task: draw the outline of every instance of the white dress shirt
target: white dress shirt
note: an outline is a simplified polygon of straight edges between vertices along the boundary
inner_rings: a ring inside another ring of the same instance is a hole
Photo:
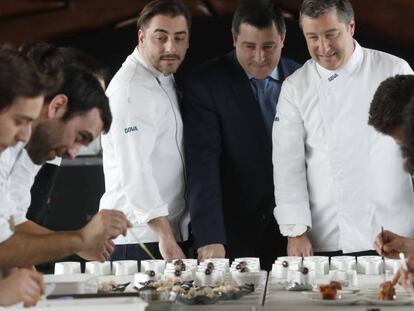
[[[310,228],[309,236],[315,251],[336,251],[353,252],[372,249],[374,237],[381,231],[381,227],[409,237],[414,234],[414,224],[413,191],[410,177],[403,169],[403,162],[399,148],[391,138],[376,132],[374,128],[367,124],[369,108],[374,93],[381,82],[391,76],[398,74],[412,74],[412,70],[406,62],[394,56],[374,50],[362,48],[355,41],[355,50],[347,63],[336,71],[329,71],[311,60],[284,81],[278,105],[278,109],[273,128],[273,157],[276,205],[274,213],[283,235],[294,236]]]
[[[173,229],[177,241],[186,240],[188,236],[188,230],[189,216],[185,209],[184,191],[185,187],[183,148],[183,135],[182,122],[177,99],[173,75],[165,76],[144,61],[136,48],[133,53],[128,57],[109,85],[107,91],[113,116],[113,122],[109,133],[102,136],[103,158],[106,191],[101,199],[100,209],[117,209],[123,211],[134,226],[133,230],[141,242],[157,242],[158,238],[147,224],[150,220],[163,216],[167,216]],[[125,244],[138,242],[131,236],[115,239],[116,244]]]

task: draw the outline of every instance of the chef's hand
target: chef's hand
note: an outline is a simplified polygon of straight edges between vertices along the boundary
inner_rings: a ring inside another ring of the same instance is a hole
[[[392,281],[393,285],[395,285],[398,283],[404,287],[408,292],[413,293],[414,277],[414,258],[410,257],[407,262],[407,265],[408,271],[404,270],[405,269],[400,268],[395,275]]]
[[[213,258],[224,258],[225,256],[225,249],[223,244],[208,244],[197,249],[198,259],[199,263],[200,262],[206,259]]]
[[[406,237],[401,236],[387,230],[386,229],[383,233],[379,233],[376,238],[374,244],[375,249],[379,254],[384,256],[388,258],[399,259],[399,253],[403,252],[407,258],[408,257],[414,256],[414,239]]]
[[[159,250],[164,260],[168,262],[170,262],[174,259],[182,259],[186,258],[186,257],[180,247],[175,240],[173,236],[172,237],[168,237],[160,238],[159,243]]]
[[[112,240],[107,240],[104,244],[102,248],[103,249],[94,250],[90,250],[82,251],[76,254],[86,260],[91,261],[104,261],[109,260],[110,257],[114,249],[115,245]]]
[[[23,268],[13,273],[5,279],[0,280],[0,306],[8,306],[13,305],[20,302],[23,302],[25,307],[35,306],[40,297],[44,292],[43,275],[37,272],[30,269],[25,269]]]
[[[82,247],[78,250],[81,252],[101,252],[104,250],[108,240],[115,238],[121,234],[125,235],[126,234],[129,222],[126,217],[122,212],[114,210],[101,210],[95,215],[87,225],[78,231],[82,241]],[[105,260],[105,254],[100,257],[101,262]]]
[[[153,219],[148,222],[149,226],[159,238],[159,250],[164,260],[170,262],[174,259],[182,259],[186,257],[183,252],[177,243],[171,226],[167,217],[162,216]]]
[[[313,255],[313,251],[312,246],[308,237],[307,233],[305,233],[301,235],[296,237],[288,237],[288,239],[287,252],[288,256],[311,256]]]

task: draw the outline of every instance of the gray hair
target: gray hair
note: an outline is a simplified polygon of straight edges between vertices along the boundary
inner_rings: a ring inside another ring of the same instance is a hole
[[[302,25],[302,21],[304,17],[316,18],[328,12],[336,11],[338,16],[338,20],[348,25],[354,17],[354,12],[351,4],[349,0],[304,0],[301,7],[299,21],[300,25]]]

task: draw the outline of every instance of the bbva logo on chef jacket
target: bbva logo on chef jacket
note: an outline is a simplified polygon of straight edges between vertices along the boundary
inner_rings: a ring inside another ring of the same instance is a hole
[[[133,132],[138,131],[138,130],[137,126],[131,126],[124,129],[125,134],[127,134]]]

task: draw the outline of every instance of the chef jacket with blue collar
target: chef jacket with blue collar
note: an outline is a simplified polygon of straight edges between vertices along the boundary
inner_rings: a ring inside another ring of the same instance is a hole
[[[132,54],[128,57],[109,85],[107,92],[113,117],[113,121],[109,133],[102,136],[103,158],[106,191],[100,201],[100,209],[115,209],[123,211],[133,225],[132,229],[141,242],[157,242],[158,238],[147,224],[150,220],[163,216],[167,217],[171,225],[177,241],[188,239],[188,230],[189,216],[185,208],[184,192],[185,188],[183,149],[183,127],[177,97],[174,79],[172,75],[165,76],[145,61],[136,48]],[[126,244],[139,242],[130,236],[116,238],[115,244]]]
[[[289,236],[297,236],[309,229],[309,235],[314,251],[334,251],[341,250],[345,253],[372,249],[375,236],[384,228],[405,236],[412,236],[414,232],[414,208],[413,191],[410,177],[403,169],[403,161],[399,147],[390,137],[380,134],[367,124],[370,104],[376,89],[382,81],[397,74],[413,74],[412,70],[404,60],[385,53],[363,48],[355,41],[355,50],[346,64],[336,71],[330,71],[322,67],[311,59],[284,82],[278,104],[278,109],[273,128],[273,158],[276,206],[273,212],[283,234]]]

